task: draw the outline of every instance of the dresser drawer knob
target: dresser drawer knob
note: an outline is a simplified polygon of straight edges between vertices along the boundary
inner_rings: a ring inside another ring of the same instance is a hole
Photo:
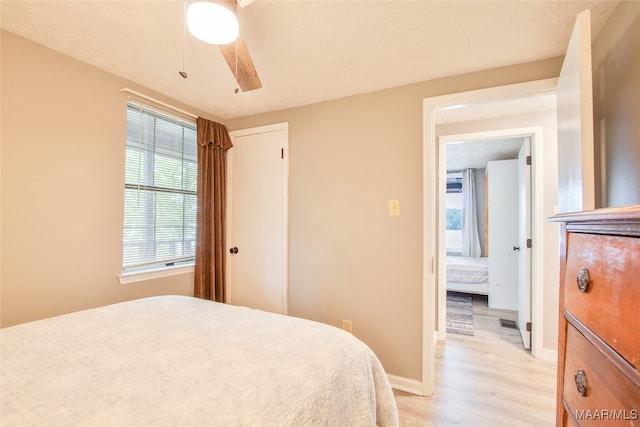
[[[582,396],[586,396],[587,392],[587,384],[586,377],[585,373],[583,369],[579,369],[574,377],[577,388],[578,393]]]
[[[577,285],[580,291],[583,292],[587,292],[590,284],[591,283],[590,276],[588,270],[589,269],[582,267],[584,268],[581,268],[578,275],[576,279],[577,281]]]

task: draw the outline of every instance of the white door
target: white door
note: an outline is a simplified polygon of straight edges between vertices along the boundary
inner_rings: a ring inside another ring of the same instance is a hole
[[[531,138],[526,137],[519,152],[518,161],[518,175],[519,189],[518,193],[519,203],[519,275],[518,302],[518,326],[522,337],[524,348],[531,349],[531,333],[527,326],[531,324],[531,250],[526,242],[532,237],[531,228],[531,167],[527,160],[531,154]]]
[[[488,268],[489,278],[489,294],[488,301],[489,307],[499,309],[518,310],[518,253],[516,249],[519,240],[518,233],[519,222],[518,217],[518,160],[508,160],[490,161],[487,165],[488,189],[488,216],[489,250]]]
[[[233,146],[229,151],[227,177],[227,232],[227,288],[230,303],[282,314],[287,314],[288,244],[288,123],[279,124],[230,132]]]
[[[591,31],[590,10],[585,10],[578,15],[565,57],[557,85],[558,149],[558,200],[560,213],[572,212],[593,209],[595,205],[593,114],[591,48]]]

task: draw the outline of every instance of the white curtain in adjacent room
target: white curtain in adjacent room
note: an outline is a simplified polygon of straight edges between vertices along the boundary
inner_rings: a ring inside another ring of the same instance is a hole
[[[463,171],[463,179],[462,186],[463,198],[462,221],[462,256],[471,257],[481,257],[481,248],[478,230],[478,225],[476,196],[475,169],[467,169]]]

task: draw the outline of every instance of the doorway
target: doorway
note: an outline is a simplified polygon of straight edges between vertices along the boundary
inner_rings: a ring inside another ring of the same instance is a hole
[[[438,270],[438,338],[443,341],[446,337],[446,328],[440,325],[446,321],[446,296],[449,291],[485,296],[488,308],[517,312],[517,323],[525,350],[531,348],[530,326],[531,322],[531,249],[528,243],[531,239],[530,218],[533,203],[530,184],[531,164],[530,149],[532,141],[541,137],[542,128],[526,128],[504,129],[456,135],[443,135],[439,137],[439,169],[447,172],[440,174],[439,187],[440,212],[439,219],[439,235],[448,237],[440,240],[438,257],[445,265]],[[476,238],[479,245],[475,254],[462,254],[450,241],[448,201],[452,191],[460,190],[460,197],[467,189],[453,189],[450,180],[456,174],[461,174],[465,170],[471,171],[475,176],[474,190],[477,197],[463,197],[466,201],[463,210],[471,209],[477,228]]]
[[[557,78],[479,90],[423,99],[424,142],[423,147],[423,251],[423,362],[422,395],[432,395],[434,387],[434,350],[439,331],[444,329],[445,320],[438,310],[439,302],[444,299],[440,272],[445,270],[444,260],[439,256],[441,243],[439,220],[442,202],[439,197],[439,176],[445,172],[439,168],[439,151],[438,134],[447,134],[446,129],[435,130],[444,126],[437,121],[444,115],[458,111],[463,112],[466,108],[484,103],[517,101],[525,98],[534,99],[539,96],[555,94]],[[550,360],[555,359],[555,350],[546,350],[542,344],[555,342],[557,337],[557,313],[553,309],[557,301],[557,289],[545,289],[545,281],[550,284],[557,280],[558,258],[552,259],[557,253],[558,229],[546,226],[546,219],[553,214],[553,207],[557,202],[557,173],[556,158],[550,158],[551,154],[556,152],[557,144],[555,137],[557,122],[554,116],[554,122],[543,126],[545,142],[543,147],[541,138],[535,138],[533,151],[545,154],[533,164],[533,197],[535,202],[532,214],[533,241],[532,256],[535,264],[533,276],[533,295],[532,306],[537,307],[547,306],[542,319],[542,310],[534,310],[533,329],[538,328],[543,333],[535,335],[532,344],[533,356]]]
[[[287,315],[288,266],[288,123],[271,125],[229,132],[234,147],[228,151],[227,182],[227,292],[229,303]]]

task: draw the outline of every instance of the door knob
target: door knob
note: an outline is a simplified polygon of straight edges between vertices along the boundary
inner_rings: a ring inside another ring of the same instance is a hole
[[[514,246],[513,249],[513,251],[520,251],[520,247],[518,246]]]
[[[233,247],[229,250],[231,254],[236,254],[238,253],[238,249],[237,247]]]

